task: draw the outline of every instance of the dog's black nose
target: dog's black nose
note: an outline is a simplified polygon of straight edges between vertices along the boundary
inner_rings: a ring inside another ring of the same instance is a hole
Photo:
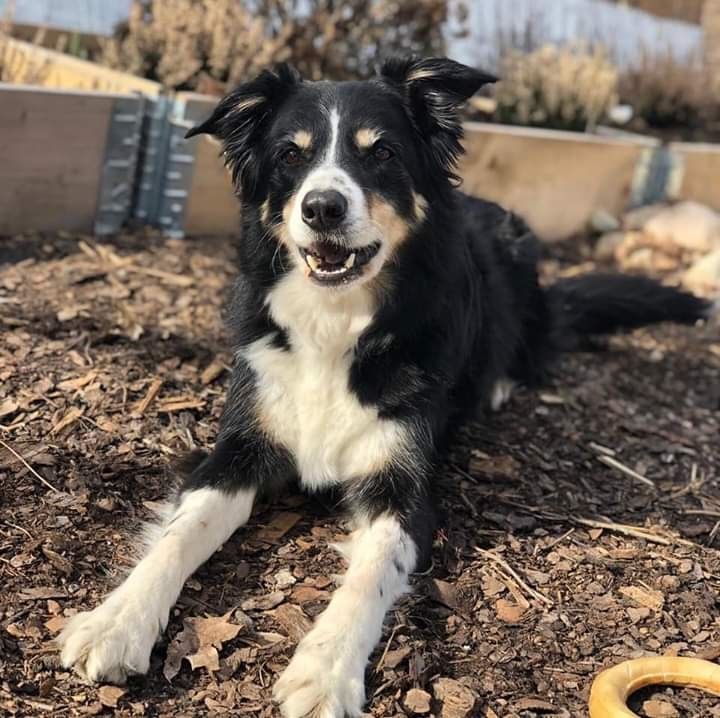
[[[346,217],[348,206],[345,196],[336,190],[314,190],[307,193],[302,201],[301,209],[303,221],[315,231],[325,231],[336,229]]]

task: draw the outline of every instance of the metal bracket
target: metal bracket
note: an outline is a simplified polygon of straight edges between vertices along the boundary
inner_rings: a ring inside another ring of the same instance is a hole
[[[631,196],[631,207],[637,207],[662,202],[671,197],[673,193],[673,182],[681,169],[678,156],[666,146],[661,146],[645,151],[637,169],[633,184]]]
[[[185,211],[191,186],[195,160],[194,150],[185,139],[185,134],[195,123],[185,118],[186,111],[185,102],[176,99],[167,122],[168,131],[165,160],[157,208],[156,222],[168,236],[183,237]]]
[[[94,230],[97,235],[111,234],[117,232],[130,216],[132,208],[136,173],[141,142],[141,127],[146,99],[138,95],[134,97],[120,97],[115,100],[107,136]]]
[[[166,235],[173,237],[184,237],[183,222],[193,173],[195,158],[193,148],[186,143],[184,134],[195,123],[185,116],[187,109],[185,101],[169,96],[148,99],[148,108],[145,114],[141,157],[142,169],[140,174],[134,208],[133,217],[140,222],[160,227]]]
[[[168,129],[168,117],[172,103],[169,97],[161,95],[157,97],[147,99],[142,128],[142,146],[140,154],[141,170],[139,174],[132,217],[142,223],[155,224],[157,220],[167,146]]]

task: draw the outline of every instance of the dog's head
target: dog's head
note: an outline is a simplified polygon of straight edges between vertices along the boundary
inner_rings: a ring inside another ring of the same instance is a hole
[[[385,62],[378,77],[366,82],[306,82],[288,65],[282,65],[235,89],[221,100],[210,118],[187,134],[210,133],[222,141],[225,157],[245,207],[256,211],[265,233],[282,244],[294,263],[314,283],[328,287],[351,287],[372,279],[426,218],[431,198],[444,195],[452,184],[462,133],[458,107],[493,77],[448,59],[396,59]]]

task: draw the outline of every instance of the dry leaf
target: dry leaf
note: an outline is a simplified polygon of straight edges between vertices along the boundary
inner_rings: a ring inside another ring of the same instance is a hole
[[[269,524],[257,531],[256,536],[259,540],[271,542],[275,542],[282,538],[288,531],[296,525],[301,518],[301,515],[290,512],[284,512],[274,516]]]
[[[292,640],[297,641],[301,640],[305,634],[309,632],[312,627],[312,622],[304,613],[301,608],[293,604],[283,604],[270,613],[279,625],[284,629],[286,633]]]
[[[676,718],[680,715],[676,708],[671,704],[665,701],[659,700],[648,700],[643,702],[643,712],[650,718]]]
[[[412,648],[408,646],[399,649],[388,651],[384,658],[383,666],[392,669],[396,668],[401,663],[412,653]]]
[[[253,597],[242,602],[241,607],[243,611],[260,610],[269,610],[276,607],[285,600],[285,594],[281,591],[275,591],[262,597]]]
[[[7,416],[16,412],[19,407],[19,404],[11,398],[9,398],[0,403],[0,418]]]
[[[499,619],[505,622],[511,623],[515,623],[520,621],[524,615],[527,609],[517,604],[505,599],[498,599],[495,604],[495,610]]]
[[[73,391],[81,389],[92,382],[97,376],[97,372],[93,370],[80,377],[74,379],[64,380],[57,385],[58,388],[64,391]]]
[[[61,615],[57,615],[45,622],[45,626],[50,633],[55,634],[60,632],[64,626],[67,621],[67,618]]]
[[[71,408],[52,428],[50,432],[52,434],[58,433],[78,420],[84,414],[84,409],[75,408]]]
[[[219,655],[217,649],[212,645],[206,645],[199,648],[196,652],[191,655],[186,656],[193,670],[201,667],[205,667],[211,672],[219,670]]]
[[[75,306],[72,307],[67,307],[57,312],[57,318],[59,322],[63,322],[71,320],[77,317],[81,307]]]
[[[482,474],[497,476],[502,476],[508,478],[516,478],[518,474],[519,464],[513,457],[508,455],[502,456],[475,455],[470,458],[468,469],[469,473],[473,475]]]
[[[217,359],[216,359],[204,369],[200,377],[201,382],[203,385],[207,385],[211,383],[221,375],[225,370],[225,363]]]
[[[457,604],[456,599],[456,591],[455,586],[447,582],[437,579],[432,579],[430,583],[429,595],[433,599],[451,609],[455,608]]]
[[[619,588],[619,593],[624,596],[647,608],[658,611],[662,609],[665,600],[664,596],[661,592],[654,590],[649,590],[635,586],[628,586]]]
[[[118,701],[126,692],[126,690],[117,686],[105,685],[98,688],[98,697],[102,705],[108,707],[117,707]]]
[[[557,712],[558,709],[551,703],[547,701],[533,698],[523,698],[512,704],[514,711],[528,711]]]
[[[317,601],[324,601],[328,600],[330,596],[329,592],[321,590],[311,586],[302,585],[293,589],[290,597],[293,603],[302,604]]]
[[[484,574],[482,577],[481,582],[483,594],[487,597],[494,596],[507,590],[507,586],[502,582],[493,574]]]
[[[469,718],[473,713],[477,698],[471,689],[455,680],[448,678],[439,678],[433,685],[433,692],[436,698],[442,702],[442,707],[439,714],[440,718]]]
[[[192,617],[184,619],[184,628],[173,640],[169,646],[164,666],[163,673],[168,681],[172,681],[179,671],[183,657],[188,660],[192,668],[205,667],[211,672],[219,669],[219,660],[218,651],[224,643],[235,638],[244,627],[228,622],[231,612],[219,617]]]

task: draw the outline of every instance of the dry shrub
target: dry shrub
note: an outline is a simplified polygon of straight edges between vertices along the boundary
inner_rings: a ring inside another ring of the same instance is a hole
[[[447,14],[447,0],[310,0],[300,6],[293,0],[135,0],[129,21],[102,49],[101,61],[110,66],[155,80],[170,88],[223,91],[227,85],[234,85],[278,61],[291,61],[307,78],[331,77],[337,79],[364,77],[371,73],[378,58],[394,52],[441,55],[444,46],[441,28]]]
[[[720,115],[718,98],[710,90],[712,83],[708,72],[699,59],[678,60],[671,53],[659,54],[644,52],[636,65],[623,73],[620,79],[620,92],[622,100],[633,106],[635,114],[635,129],[679,130],[683,133],[692,133],[700,129],[710,127],[714,119]]]
[[[50,63],[45,59],[29,56],[25,53],[19,52],[14,48],[11,37],[7,30],[0,26],[0,82],[33,85],[44,85],[50,71]]]
[[[496,119],[504,123],[581,131],[598,124],[617,100],[618,72],[603,50],[598,48],[590,50],[582,47],[563,47],[546,45],[528,54],[510,50],[502,60],[500,75],[503,81],[498,84],[495,98],[497,102]]]

